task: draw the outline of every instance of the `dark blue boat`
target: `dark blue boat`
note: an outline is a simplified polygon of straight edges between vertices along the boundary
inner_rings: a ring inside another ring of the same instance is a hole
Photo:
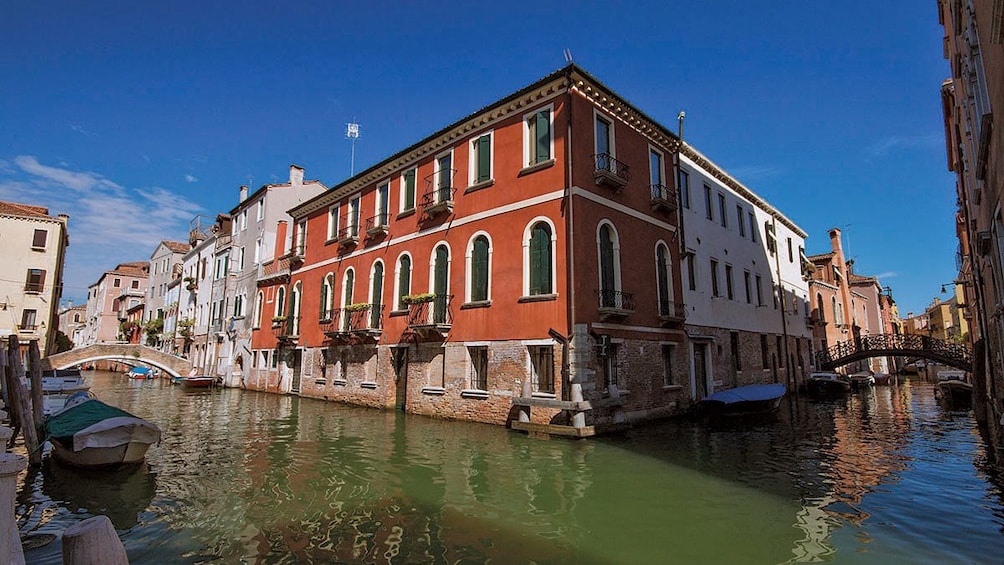
[[[742,386],[717,392],[702,399],[698,402],[699,408],[705,414],[740,415],[768,413],[777,409],[781,399],[787,391],[785,385],[780,383],[773,384],[762,384]]]

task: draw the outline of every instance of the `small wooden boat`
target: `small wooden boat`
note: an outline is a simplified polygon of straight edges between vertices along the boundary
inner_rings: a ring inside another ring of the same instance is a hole
[[[156,373],[149,367],[142,366],[138,366],[132,368],[126,375],[131,379],[153,379]]]
[[[875,383],[875,379],[871,371],[866,371],[855,372],[849,376],[852,388],[857,389],[862,389],[873,386]]]
[[[972,384],[967,381],[965,371],[957,370],[942,370],[937,373],[938,380],[935,391],[940,400],[951,407],[958,408],[967,408],[971,407],[972,399]]]
[[[846,376],[831,372],[812,372],[806,384],[808,392],[815,394],[839,394],[849,392],[851,388],[851,380]]]
[[[198,375],[194,376],[189,376],[180,378],[179,381],[183,388],[208,388],[214,385],[215,381],[214,377],[202,375]]]
[[[85,381],[79,369],[59,369],[57,370],[44,371],[42,374],[42,388],[43,394],[70,394],[76,392],[89,390],[90,386]]]
[[[742,386],[716,392],[698,401],[698,408],[702,413],[734,416],[741,415],[768,413],[777,409],[781,399],[787,391],[785,385],[780,383],[773,384],[761,384]]]
[[[83,393],[76,393],[68,399],[63,409],[46,418],[43,422],[45,437],[52,445],[52,456],[55,461],[69,466],[94,468],[111,467],[142,462],[150,446],[160,441],[161,431],[156,425],[116,407],[104,403]]]

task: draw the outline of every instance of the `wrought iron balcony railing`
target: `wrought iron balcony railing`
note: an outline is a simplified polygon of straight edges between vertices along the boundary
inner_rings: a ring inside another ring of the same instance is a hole
[[[651,194],[651,204],[654,209],[661,209],[667,211],[673,211],[676,207],[676,199],[674,191],[671,188],[661,184],[655,184],[650,186]]]
[[[621,189],[627,184],[631,177],[630,171],[628,165],[616,159],[611,155],[607,153],[593,154],[595,164],[594,179],[597,184],[605,184],[617,190]]]
[[[451,303],[453,296],[444,294],[433,295],[428,301],[415,302],[408,305],[408,326],[413,329],[430,327],[447,328],[452,325],[452,318]]]
[[[453,199],[456,189],[447,187],[433,190],[422,195],[420,202],[420,206],[424,214],[429,217],[433,217],[443,213],[451,213],[453,209]]]
[[[669,322],[682,321],[686,319],[686,312],[684,303],[665,300],[659,300],[659,312],[660,320],[664,322]]]
[[[366,233],[371,236],[382,234],[386,234],[388,230],[388,215],[386,212],[382,212],[366,220],[365,225]]]

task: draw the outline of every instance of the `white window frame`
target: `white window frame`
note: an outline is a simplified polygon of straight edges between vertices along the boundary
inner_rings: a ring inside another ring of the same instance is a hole
[[[613,261],[614,289],[608,289],[618,293],[614,296],[616,308],[622,307],[623,294],[622,285],[620,236],[613,222],[607,218],[603,218],[597,224],[595,235],[596,239],[597,263],[598,267],[602,267],[601,230],[604,225],[609,226],[612,235],[613,257]],[[597,289],[604,290],[602,284],[602,269],[597,267]]]
[[[466,251],[465,262],[465,302],[469,304],[472,300],[473,288],[473,251],[475,239],[480,236],[484,236],[488,242],[487,269],[487,292],[486,300],[490,302],[492,298],[492,266],[493,244],[492,238],[488,232],[482,230],[476,232],[469,238]]]
[[[375,193],[374,227],[380,227],[388,225],[390,210],[389,204],[390,192],[390,179],[377,185]]]
[[[406,256],[410,262],[409,285],[409,294],[414,293],[414,282],[415,262],[414,258],[410,252],[405,251],[398,255],[395,261],[394,280],[394,297],[393,295],[394,304],[393,311],[407,310],[407,304],[401,304],[399,299],[401,296],[400,279],[401,259]]]
[[[557,233],[553,221],[549,218],[545,216],[537,216],[529,221],[524,228],[523,239],[522,243],[523,249],[523,266],[522,297],[530,296],[530,240],[532,232],[532,227],[539,222],[544,222],[549,226],[551,233],[550,251],[551,263],[551,295],[558,295],[557,280],[557,253],[556,249]]]
[[[258,202],[257,209],[257,220],[260,221],[264,219],[264,210],[265,200],[263,196]]]
[[[494,183],[494,168],[495,150],[494,129],[488,131],[479,133],[471,137],[468,143],[468,154],[469,158],[468,177],[468,187],[489,185]],[[484,181],[478,181],[478,152],[477,143],[480,138],[487,135],[489,138],[490,149],[489,154],[489,164],[488,179]]]
[[[450,185],[447,190],[452,190],[456,188],[453,176],[456,170],[456,163],[454,157],[454,151],[452,147],[448,150],[437,154],[434,159],[434,173],[432,186],[433,196],[433,202],[438,204],[443,201],[440,198],[442,187],[440,185],[440,173],[442,169],[442,159],[448,156],[450,160],[450,170],[451,168]],[[451,194],[450,200],[453,199]]]
[[[555,134],[554,129],[554,104],[550,103],[536,108],[522,116],[523,132],[523,158],[522,163],[524,168],[531,168],[554,162],[555,158],[554,147]],[[529,119],[542,110],[548,110],[549,128],[549,159],[539,162],[532,162],[533,153],[531,149],[535,144],[535,140],[531,139],[531,133],[529,123]]]
[[[327,241],[337,240],[338,236],[338,229],[340,207],[337,203],[328,207],[327,216]]]
[[[349,231],[347,235],[355,237],[359,237],[359,223],[361,211],[360,195],[356,195],[349,200],[347,219],[347,227]]]
[[[420,196],[418,192],[418,168],[415,166],[404,169],[400,175],[399,206],[399,213],[407,212],[414,210],[418,203]],[[412,172],[414,185],[412,188],[413,192],[412,199],[412,206],[406,209],[407,193],[407,173]]]

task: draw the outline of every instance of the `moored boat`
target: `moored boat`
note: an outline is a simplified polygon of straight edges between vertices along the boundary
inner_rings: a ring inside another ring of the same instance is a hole
[[[861,389],[875,385],[875,379],[871,371],[866,371],[855,372],[849,376],[852,388]]]
[[[149,367],[142,366],[138,366],[132,368],[127,374],[128,377],[132,379],[153,379],[156,373]]]
[[[816,394],[836,394],[849,392],[851,388],[851,382],[848,377],[837,373],[829,372],[813,372],[810,375],[806,384],[808,392]]]
[[[213,377],[202,375],[193,376],[181,377],[178,382],[185,388],[209,388],[215,383],[215,379]]]
[[[781,399],[787,391],[785,385],[780,383],[774,384],[759,384],[742,386],[716,392],[701,399],[698,403],[700,411],[707,414],[731,415],[729,416],[768,413],[777,409]]]
[[[878,372],[873,375],[875,385],[888,385],[890,382],[890,375],[887,373]]]
[[[102,468],[142,462],[150,446],[160,441],[161,431],[156,425],[116,407],[104,403],[83,393],[78,393],[71,396],[63,409],[46,418],[43,423],[46,438],[52,445],[52,456],[55,461],[71,466]]]
[[[972,399],[972,384],[967,381],[965,371],[957,370],[942,370],[937,373],[938,380],[935,391],[939,399],[951,407],[962,408],[967,408],[971,407]]]
[[[42,372],[42,388],[43,394],[70,394],[76,392],[89,390],[90,386],[86,382],[79,369],[58,369]]]

